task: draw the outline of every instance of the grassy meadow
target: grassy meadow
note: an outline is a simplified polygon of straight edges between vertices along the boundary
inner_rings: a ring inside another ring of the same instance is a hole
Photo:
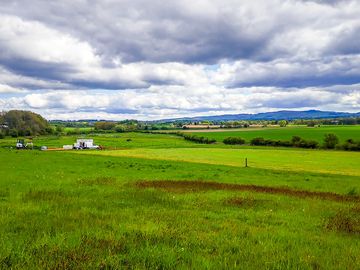
[[[0,269],[228,269],[359,269],[360,263],[360,153],[340,151],[265,147],[232,147],[219,143],[212,145],[200,145],[176,136],[161,134],[124,133],[115,134],[91,135],[96,144],[104,145],[108,150],[58,151],[19,150],[11,148],[16,140],[7,138],[0,141]],[[75,142],[76,136],[54,137],[34,137],[35,146],[59,147]],[[306,128],[300,128],[297,134],[291,127],[279,130],[283,140],[294,135],[322,138],[320,133],[307,135]],[[359,127],[336,127],[338,136],[342,138],[359,138]],[[254,136],[278,139],[271,129]],[[228,137],[228,132],[208,132],[209,136]],[[260,131],[235,131],[239,136]],[[244,158],[248,158],[249,167],[244,167]]]
[[[324,135],[328,133],[332,133],[336,134],[339,138],[340,142],[343,142],[348,139],[360,140],[360,126],[353,125],[351,126],[324,126],[316,127],[294,126],[289,126],[285,128],[278,127],[252,128],[231,129],[230,131],[226,131],[226,129],[220,130],[215,129],[210,131],[206,130],[196,130],[195,132],[191,130],[185,130],[185,132],[193,133],[197,135],[215,139],[220,142],[227,137],[240,137],[244,139],[248,142],[252,139],[256,137],[262,137],[266,139],[281,140],[291,140],[292,136],[299,136],[305,139],[310,140],[315,140],[322,144]]]

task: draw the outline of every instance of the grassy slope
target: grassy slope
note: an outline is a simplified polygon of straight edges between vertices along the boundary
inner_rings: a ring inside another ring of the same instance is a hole
[[[290,126],[285,128],[270,128],[256,129],[256,130],[249,128],[238,129],[237,131],[209,132],[199,132],[193,133],[199,136],[204,136],[209,138],[213,138],[220,142],[225,138],[232,136],[237,137],[241,137],[249,141],[253,138],[258,137],[263,137],[267,139],[282,140],[289,140],[296,135],[306,139],[316,140],[322,144],[325,133],[334,133],[339,137],[341,141],[351,138],[356,140],[360,140],[360,126],[335,126],[307,127],[292,127]]]
[[[133,184],[139,180],[197,180],[293,187],[300,189],[330,191],[345,194],[352,190],[360,190],[360,177],[340,174],[286,171],[272,169],[246,168],[231,166],[116,156],[80,155],[70,152],[19,151],[0,149],[0,162],[0,268],[66,268],[136,267],[141,268],[232,268],[253,269],[257,268],[298,269],[356,269],[360,263],[359,251],[360,243],[358,235],[328,229],[333,217],[345,210],[354,207],[354,203],[335,202],[316,199],[302,199],[286,196],[230,191],[211,191],[174,193],[153,189],[138,189]],[[166,149],[171,143],[167,140],[177,140],[180,145],[184,143],[181,138],[169,138],[165,135],[143,138],[148,135],[123,134],[120,140],[133,135],[133,147],[161,147],[161,140]],[[253,202],[247,205],[234,205],[227,202],[231,198],[240,198]],[[204,149],[203,155],[208,156],[210,151],[228,151],[220,149]],[[167,152],[161,149],[133,150],[134,151],[162,151],[161,156]],[[286,156],[290,158],[297,153],[290,149]],[[338,152],[326,152],[333,156],[329,160],[335,159]],[[183,155],[183,149],[168,149],[168,151],[180,151]],[[113,145],[118,145],[115,139],[109,139]],[[356,156],[347,159],[358,161]],[[108,138],[97,138],[105,142]],[[319,163],[319,169],[326,163]],[[198,152],[202,149],[190,149]],[[297,163],[302,164],[298,158]]]

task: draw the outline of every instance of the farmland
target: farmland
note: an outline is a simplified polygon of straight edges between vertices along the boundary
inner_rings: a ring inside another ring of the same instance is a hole
[[[309,150],[292,148],[256,147],[245,146],[233,147],[222,144],[202,145],[187,141],[180,137],[163,134],[122,133],[114,134],[91,135],[97,144],[103,145],[108,149],[100,151],[58,151],[18,150],[12,149],[15,139],[5,138],[0,143],[0,268],[27,269],[41,268],[50,269],[109,269],[113,268],[168,269],[178,268],[209,269],[239,268],[244,269],[358,269],[360,261],[360,153],[334,150]],[[228,136],[251,138],[258,136],[276,139],[287,139],[293,135],[321,140],[324,133],[333,132],[343,140],[349,138],[359,139],[359,126],[329,128],[293,128],[239,131],[206,133],[219,141]],[[36,146],[60,147],[74,142],[77,136],[40,136],[33,139]],[[244,167],[244,158],[248,158],[248,167]]]
[[[310,139],[322,142],[325,134],[329,133],[333,133],[337,135],[342,142],[346,140],[351,138],[356,140],[360,140],[360,126],[328,126],[314,127],[294,126],[290,126],[286,128],[273,127],[257,128],[243,128],[229,131],[223,130],[213,130],[209,131],[203,130],[187,130],[184,132],[195,133],[197,135],[215,139],[218,141],[222,141],[225,137],[241,137],[248,141],[256,137],[264,137],[265,139],[284,140],[290,140],[294,135],[299,136],[305,139]]]

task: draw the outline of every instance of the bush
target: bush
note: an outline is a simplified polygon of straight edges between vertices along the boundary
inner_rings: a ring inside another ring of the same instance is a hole
[[[224,139],[223,142],[225,144],[234,145],[238,145],[245,144],[245,140],[239,137],[228,137]]]
[[[18,137],[18,133],[16,129],[12,129],[10,130],[9,131],[9,135],[14,138]]]
[[[264,138],[260,137],[255,137],[257,138],[253,138],[250,142],[251,145],[258,145],[256,146],[266,145],[265,142]]]
[[[209,144],[215,143],[216,141],[215,139],[211,139],[204,137],[199,137],[195,135],[189,135],[181,133],[178,133],[178,135],[183,137],[186,140],[196,142],[196,143]]]
[[[279,126],[282,127],[286,127],[288,123],[286,120],[282,120],[280,121],[279,122]]]
[[[346,140],[344,144],[341,145],[341,148],[348,151],[360,151],[360,141],[354,141],[353,139],[350,139]]]
[[[297,147],[304,148],[309,148],[313,149],[318,148],[319,143],[316,141],[312,140],[308,140],[308,141],[304,139],[301,139],[301,140],[298,145]]]
[[[331,133],[327,134],[325,134],[324,141],[324,147],[330,149],[334,149],[337,144],[339,143],[339,139],[338,138],[335,134]]]
[[[0,139],[4,139],[5,137],[5,135],[4,134],[0,132]]]
[[[291,142],[293,145],[294,146],[298,146],[300,143],[302,139],[300,136],[293,136],[291,140]]]

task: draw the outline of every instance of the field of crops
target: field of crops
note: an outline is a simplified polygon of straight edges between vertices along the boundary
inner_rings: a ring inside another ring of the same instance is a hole
[[[290,149],[267,147],[230,147],[220,143],[213,145],[202,145],[187,141],[180,137],[163,134],[122,133],[92,136],[96,144],[104,145],[108,150],[59,151],[13,150],[15,139],[7,138],[0,141],[0,269],[112,269],[127,268],[150,269],[226,269],[230,268],[255,269],[358,269],[360,261],[360,153],[347,151]],[[59,147],[75,142],[76,136],[54,137],[34,137],[34,145],[39,146]],[[359,136],[359,127],[338,127],[331,131],[344,139]],[[285,136],[297,135],[308,138],[321,138],[322,134],[307,134],[302,127],[295,135],[292,128],[284,128],[272,136]],[[219,139],[231,135],[214,132],[208,134]],[[254,136],[268,137],[269,130]],[[254,133],[259,131],[238,131],[242,134]],[[249,167],[244,167],[245,157]]]
[[[310,127],[289,126],[285,128],[276,127],[262,128],[243,128],[235,130],[228,131],[224,130],[220,132],[216,130],[211,131],[201,130],[194,131],[188,130],[186,132],[193,133],[199,136],[203,136],[215,139],[221,142],[224,138],[229,137],[239,137],[244,138],[247,142],[256,137],[264,137],[265,139],[282,140],[291,140],[292,136],[299,136],[305,139],[317,140],[320,144],[322,142],[325,134],[329,133],[333,133],[337,135],[342,142],[348,139],[360,140],[360,126],[332,126]]]

